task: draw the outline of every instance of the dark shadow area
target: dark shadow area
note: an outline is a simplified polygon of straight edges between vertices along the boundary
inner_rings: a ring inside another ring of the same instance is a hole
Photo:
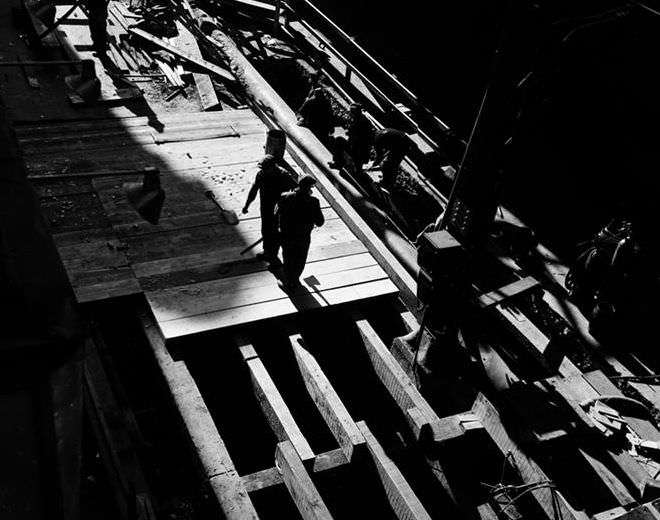
[[[201,478],[197,463],[191,452],[190,441],[179,416],[171,400],[169,390],[154,359],[153,353],[147,343],[141,326],[135,318],[133,309],[143,300],[140,296],[107,301],[86,306],[87,316],[92,324],[96,341],[103,341],[109,357],[105,362],[111,362],[119,381],[113,382],[113,386],[119,385],[123,391],[118,397],[120,405],[131,411],[139,428],[139,432],[131,432],[148,482],[158,517],[174,516],[187,520],[210,519],[215,517],[215,509]],[[90,486],[94,489],[98,489],[98,484]],[[89,518],[96,518],[89,511]],[[101,460],[96,458],[96,465]]]

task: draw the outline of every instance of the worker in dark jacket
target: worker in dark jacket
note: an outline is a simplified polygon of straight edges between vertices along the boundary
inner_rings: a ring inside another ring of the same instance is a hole
[[[297,114],[298,118],[298,125],[308,127],[323,144],[327,143],[330,135],[334,128],[334,116],[331,105],[322,87],[313,87],[310,93],[301,106]]]
[[[85,4],[87,9],[89,29],[94,49],[99,56],[105,56],[107,47],[107,27],[108,5],[108,0],[86,0]]]
[[[263,253],[258,253],[257,258],[273,263],[279,262],[277,257],[280,246],[274,210],[281,195],[296,185],[286,171],[278,165],[274,155],[266,154],[259,163],[260,168],[251,187],[245,204],[242,210],[243,215],[247,213],[250,205],[259,192],[260,198],[261,229],[263,241]]]
[[[348,152],[353,160],[356,169],[361,170],[364,163],[368,161],[370,152],[374,139],[374,129],[371,123],[362,110],[362,106],[358,103],[352,103],[349,110],[349,114],[346,127],[348,142]]]
[[[297,189],[283,194],[276,208],[283,255],[283,279],[277,283],[284,290],[290,290],[300,284],[299,279],[304,269],[310,244],[311,231],[316,226],[323,226],[324,218],[320,206],[319,200],[311,195],[312,188],[316,182],[313,177],[306,175],[300,179]]]
[[[374,164],[380,167],[382,174],[382,185],[387,189],[391,189],[395,183],[400,165],[406,154],[413,149],[414,144],[405,132],[390,128],[384,128],[376,132],[374,139]]]

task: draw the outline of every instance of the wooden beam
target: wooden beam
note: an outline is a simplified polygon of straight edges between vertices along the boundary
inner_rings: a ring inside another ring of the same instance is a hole
[[[419,439],[423,436],[429,436],[433,442],[440,443],[461,436],[465,431],[460,422],[455,418],[440,419],[406,374],[372,327],[366,320],[360,319],[356,323],[366,349],[377,375],[396,403],[404,414],[416,438]]]
[[[217,110],[222,108],[211,79],[208,74],[198,73],[193,73],[193,79],[199,95],[202,108],[205,111]],[[175,45],[197,59],[203,59],[198,43],[192,33],[178,20],[176,24],[178,31],[178,36],[171,40]]]
[[[637,502],[628,491],[624,484],[613,474],[609,470],[602,462],[583,449],[577,448],[580,454],[587,464],[595,472],[602,483],[618,503],[622,506],[629,506]]]
[[[484,308],[500,303],[514,296],[519,295],[536,288],[540,287],[539,283],[535,278],[528,276],[498,289],[481,295],[477,297],[476,302],[479,307]]]
[[[175,361],[171,356],[157,325],[147,309],[143,306],[136,311],[158,365],[163,375],[178,412],[182,419],[206,480],[226,518],[240,520],[258,519],[258,515],[236,470],[226,447],[218,431],[195,382],[183,361]]]
[[[307,461],[314,458],[314,453],[295,421],[290,411],[262,362],[255,354],[253,346],[246,343],[239,350],[250,371],[254,391],[263,413],[276,436],[279,442],[290,441],[303,461]]]
[[[592,520],[660,520],[660,513],[653,503],[638,505],[640,506],[630,509],[619,507],[596,514],[592,518]]]
[[[430,520],[430,516],[397,466],[387,455],[383,448],[369,429],[364,421],[359,421],[357,425],[363,435],[381,481],[385,489],[385,493],[394,512],[399,520]]]
[[[420,325],[414,315],[409,311],[405,311],[401,313],[401,317],[407,330],[407,332],[411,332],[418,329]]]
[[[242,476],[241,480],[247,492],[250,493],[263,489],[278,485],[283,483],[282,473],[276,467],[272,467],[254,473]]]
[[[140,37],[150,42],[160,48],[190,63],[231,83],[235,81],[234,76],[227,70],[215,64],[187,53],[168,43],[161,39],[156,37],[141,29],[134,27],[129,27],[128,32]]]
[[[316,360],[304,347],[302,337],[296,333],[289,338],[306,388],[346,457],[350,462],[355,448],[364,445],[365,440],[342,402]]]
[[[280,471],[284,482],[303,519],[306,520],[331,520],[332,516],[326,506],[298,456],[296,451],[291,442],[286,441],[278,444],[275,455],[276,464]]]
[[[255,491],[283,483],[282,477],[276,466],[247,475],[242,476],[241,479],[247,491],[251,493]],[[332,450],[316,455],[312,463],[305,465],[314,473],[320,473],[340,467],[349,463],[340,447]]]
[[[519,471],[522,481],[527,484],[534,484],[549,481],[547,476],[538,465],[521,450],[518,445],[509,435],[504,426],[496,409],[483,394],[479,394],[473,406],[472,411],[482,424],[503,456],[512,456]],[[558,514],[565,520],[587,520],[587,514],[573,509],[559,491],[546,487],[540,487],[530,492],[530,493],[543,511],[547,520],[554,520]]]
[[[533,323],[521,312],[511,306],[502,306],[498,303],[494,307],[497,312],[497,316],[519,342],[526,346],[528,351],[551,373],[558,373],[563,376],[567,377],[581,373],[578,367],[566,356],[564,352],[552,352],[550,348],[552,344],[549,338]]]

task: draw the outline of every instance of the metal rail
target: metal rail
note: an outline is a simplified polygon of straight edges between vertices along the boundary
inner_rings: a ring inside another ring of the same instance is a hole
[[[448,131],[449,127],[420,103],[418,98],[394,76],[389,72],[349,35],[338,26],[313,4],[308,0],[291,0],[291,1],[302,5],[310,10],[326,24],[333,32],[337,36],[353,50],[356,52],[380,73],[390,85],[394,87],[410,103],[416,108],[435,121],[444,131]],[[289,2],[284,2],[284,5],[288,7],[294,14],[296,10],[292,8]]]

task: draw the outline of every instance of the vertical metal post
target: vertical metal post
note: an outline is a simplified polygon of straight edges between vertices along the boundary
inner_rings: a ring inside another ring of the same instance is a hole
[[[513,79],[514,71],[518,65],[516,53],[522,45],[521,30],[518,26],[521,9],[519,0],[510,0],[501,33],[501,40],[494,58],[490,81],[485,93],[458,173],[455,179],[441,226],[463,243],[478,244],[485,238],[495,217],[498,201],[498,184],[504,157],[504,143],[513,130],[516,112],[513,101],[515,89]]]

